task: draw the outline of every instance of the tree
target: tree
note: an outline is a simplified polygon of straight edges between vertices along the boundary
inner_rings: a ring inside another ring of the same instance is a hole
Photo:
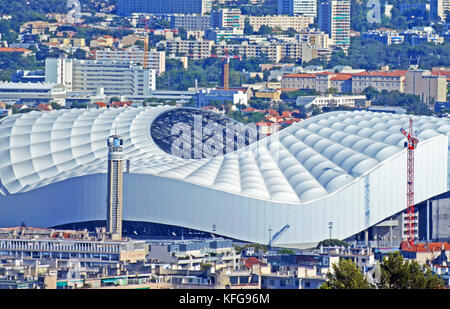
[[[53,110],[58,110],[62,108],[61,105],[55,102],[53,102],[52,101],[51,106]]]
[[[336,264],[332,264],[333,272],[328,272],[327,277],[328,281],[319,288],[323,289],[370,289],[374,287],[372,286],[364,276],[364,275],[351,260],[342,259]]]
[[[293,250],[285,248],[281,249],[278,252],[278,254],[295,255],[295,252]]]
[[[86,51],[83,50],[79,48],[73,53],[72,57],[78,59],[86,59]]]
[[[443,288],[444,286],[443,280],[438,277],[437,275],[432,273],[431,269],[427,266],[422,266],[416,260],[411,261],[405,260],[399,252],[396,252],[384,258],[381,264],[381,275],[380,282],[378,285],[379,288],[388,289],[432,289]]]
[[[329,88],[327,92],[329,94],[337,94],[339,92],[338,89],[334,88]]]
[[[259,29],[257,33],[257,34],[262,35],[271,35],[273,33],[273,29],[270,27],[266,25],[262,25]]]
[[[250,23],[248,19],[245,20],[244,28],[243,30],[245,35],[252,35],[254,32],[253,26]]]
[[[341,246],[348,247],[349,245],[349,244],[345,242],[338,239],[327,239],[318,243],[317,248],[318,248],[321,246]]]

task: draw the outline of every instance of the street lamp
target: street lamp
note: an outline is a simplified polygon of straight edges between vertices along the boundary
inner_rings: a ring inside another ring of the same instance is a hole
[[[329,221],[331,222],[328,222],[328,227],[330,230],[330,235],[329,239],[331,240],[332,234],[333,222]]]

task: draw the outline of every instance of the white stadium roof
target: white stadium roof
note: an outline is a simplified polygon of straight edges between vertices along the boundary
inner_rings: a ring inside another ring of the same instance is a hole
[[[153,120],[164,112],[178,108],[167,107],[112,109],[77,109],[19,114],[3,119],[0,123],[0,196],[8,197],[9,205],[14,208],[14,196],[45,190],[58,183],[70,183],[71,179],[106,173],[107,148],[105,139],[116,132],[124,138],[124,156],[131,162],[129,174],[140,179],[146,175],[175,182],[180,186],[195,186],[205,188],[204,194],[239,197],[240,201],[268,203],[276,209],[277,205],[311,205],[323,203],[352,203],[338,198],[339,192],[352,190],[354,196],[360,198],[353,207],[367,208],[367,189],[363,188],[370,174],[377,175],[376,170],[398,166],[397,174],[405,173],[406,165],[404,144],[405,139],[399,128],[408,128],[410,116],[362,111],[325,113],[292,125],[286,129],[252,144],[248,147],[221,156],[197,159],[186,159],[170,155],[161,149],[153,140],[150,130]],[[416,202],[447,191],[447,182],[448,135],[450,131],[450,119],[414,115],[413,122],[420,148],[431,148],[423,156],[435,161],[445,157],[443,165],[419,169],[417,174],[440,171],[443,175],[433,189],[417,190]],[[399,201],[405,199],[406,175],[397,179],[389,178],[399,186]],[[254,241],[268,237],[259,234],[254,236],[238,235],[225,229],[223,235]],[[177,219],[172,223],[205,230],[210,227],[205,217],[205,223],[195,224]],[[379,213],[379,220],[401,210],[407,204],[400,202],[385,213]],[[317,241],[312,237],[299,237],[297,232],[285,243]],[[389,185],[380,183],[380,188],[370,188],[373,195],[376,190],[386,191]],[[437,146],[432,143],[435,138],[447,141],[445,145]],[[72,218],[63,218],[47,223],[70,222]],[[352,231],[342,232],[342,237],[349,233],[359,232],[361,228],[356,226]],[[162,223],[171,223],[169,212],[165,218]],[[419,152],[416,156],[417,164],[422,160]],[[129,193],[125,179],[125,196]],[[35,207],[42,207],[38,200]],[[136,205],[136,213],[141,205]],[[103,204],[95,207],[105,208]],[[433,160],[431,153],[437,157]],[[46,224],[42,218],[41,224]]]

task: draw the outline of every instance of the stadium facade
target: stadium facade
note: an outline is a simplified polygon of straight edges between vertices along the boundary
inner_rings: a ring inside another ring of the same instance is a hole
[[[156,107],[105,109],[77,109],[19,114],[0,120],[0,227],[17,226],[24,222],[31,226],[49,227],[71,223],[106,219],[107,137],[116,133],[124,139],[123,152],[126,161],[123,182],[123,220],[149,222],[177,226],[218,234],[245,241],[284,246],[302,246],[316,243],[329,237],[328,223],[333,222],[333,238],[347,239],[406,209],[406,159],[405,138],[399,129],[408,127],[410,116],[362,111],[325,113],[292,125],[271,136],[258,139],[255,131],[223,116],[200,110],[162,106]],[[413,115],[414,130],[420,141],[415,153],[415,204],[421,203],[449,191],[449,148],[450,119]],[[234,136],[228,136],[225,128],[233,128]]]

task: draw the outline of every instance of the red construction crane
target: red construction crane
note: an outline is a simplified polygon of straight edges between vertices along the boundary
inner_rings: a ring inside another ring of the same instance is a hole
[[[143,66],[144,69],[148,69],[148,48],[149,44],[148,37],[148,32],[147,17],[144,17],[145,25],[144,41],[144,45],[143,49],[144,53]]]
[[[216,58],[220,58],[224,59],[222,70],[222,85],[224,88],[224,90],[229,90],[229,65],[230,59],[237,59],[241,60],[241,56],[237,55],[229,55],[227,50],[225,50],[226,55],[218,55],[212,54],[208,57]],[[201,55],[191,54],[189,54],[189,57],[193,58],[191,57],[197,56],[201,59]]]
[[[229,90],[229,67],[230,59],[241,59],[241,57],[236,55],[229,56],[228,54],[228,50],[225,50],[225,56],[211,55],[209,56],[211,57],[222,58],[224,59],[222,73],[222,85],[224,88],[224,90]]]
[[[414,206],[414,151],[419,141],[416,137],[413,136],[412,121],[410,117],[409,132],[408,132],[402,128],[400,129],[403,134],[407,137],[407,142],[405,142],[405,147],[407,147],[407,225],[407,240],[413,247],[414,243]]]

